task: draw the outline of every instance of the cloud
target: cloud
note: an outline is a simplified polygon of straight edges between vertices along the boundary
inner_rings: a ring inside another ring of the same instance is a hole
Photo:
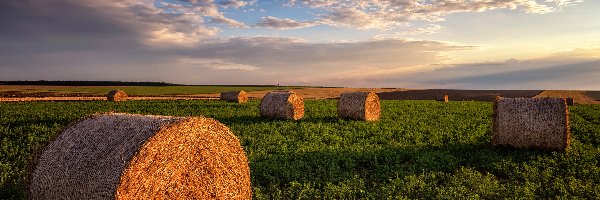
[[[0,4],[0,80],[46,79],[51,80],[106,80],[161,81],[195,84],[271,84],[351,86],[364,87],[426,87],[535,89],[547,87],[600,88],[597,83],[600,49],[577,49],[555,53],[545,58],[530,60],[509,59],[504,62],[491,62],[460,64],[452,64],[454,52],[471,50],[478,47],[437,41],[402,39],[398,37],[382,37],[375,40],[329,43],[314,43],[296,38],[270,37],[240,37],[218,38],[219,29],[210,25],[217,23],[235,27],[244,27],[242,23],[227,17],[221,10],[249,6],[253,2],[197,0],[159,2],[139,0],[105,1],[79,0],[3,0]],[[335,26],[369,28],[390,28],[411,20],[436,21],[453,12],[475,12],[493,9],[518,9],[534,13],[535,7],[555,9],[577,3],[573,1],[469,1],[467,6],[449,0],[425,1],[346,1],[346,5],[337,1],[297,1],[323,10],[318,17],[319,22]],[[308,27],[317,23],[265,16],[256,26],[282,29]],[[406,35],[439,31],[440,26],[430,25],[397,33]]]
[[[239,1],[220,1],[218,5],[211,0],[179,0],[158,2],[142,0],[103,1],[85,0],[8,0],[0,2],[0,7],[3,11],[0,15],[2,16],[3,32],[10,32],[12,28],[16,30],[31,29],[26,34],[34,34],[42,31],[47,34],[57,33],[50,36],[41,37],[63,37],[70,38],[87,37],[91,40],[96,40],[97,36],[104,36],[112,38],[117,34],[136,35],[136,40],[147,45],[170,45],[195,43],[217,35],[221,30],[206,23],[205,18],[211,23],[224,24],[228,26],[237,28],[246,27],[243,23],[227,17],[219,10],[219,6],[230,7],[244,6],[251,3]]]
[[[530,0],[476,1],[467,1],[447,0],[425,1],[391,0],[359,0],[355,1],[339,0],[292,0],[287,3],[293,5],[301,4],[313,8],[325,10],[326,13],[317,15],[322,23],[334,26],[355,28],[360,29],[390,29],[409,22],[421,21],[432,22],[443,21],[447,15],[454,13],[479,12],[502,9],[519,10],[528,13],[536,13],[541,14],[554,12],[565,6],[570,6],[582,2],[581,0],[546,0],[542,1]]]
[[[595,49],[577,49],[551,54],[542,58],[526,60],[519,60],[512,58],[502,62],[494,62],[490,61],[481,63],[457,64],[447,64],[431,65],[419,71],[407,73],[391,73],[375,76],[347,78],[340,80],[347,84],[358,83],[368,85],[377,85],[381,87],[433,88],[480,89],[564,89],[597,90],[600,86],[597,80],[600,75],[600,58],[596,55],[600,55],[600,48]]]
[[[250,1],[232,0],[224,0],[222,1],[218,1],[217,4],[225,8],[230,8],[228,7],[234,8],[238,8],[243,7],[248,5],[252,5],[256,3],[256,0]]]
[[[280,29],[284,30],[287,29],[292,29],[309,27],[317,25],[316,23],[312,22],[303,22],[290,19],[282,19],[270,16],[266,16],[268,17],[264,17],[258,22],[253,26],[258,27],[262,27]]]

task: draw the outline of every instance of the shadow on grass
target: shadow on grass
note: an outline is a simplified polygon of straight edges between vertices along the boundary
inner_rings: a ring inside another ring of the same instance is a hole
[[[548,152],[533,150],[523,150],[491,147],[491,145],[450,144],[438,147],[423,146],[389,147],[371,151],[343,151],[329,150],[306,152],[290,152],[271,154],[267,156],[250,158],[252,185],[264,188],[275,186],[281,189],[287,187],[290,182],[307,183],[323,186],[329,183],[335,184],[359,177],[367,183],[369,188],[376,190],[377,186],[390,180],[413,175],[417,176],[424,173],[435,172],[453,173],[462,167],[469,167],[482,172],[489,172],[501,179],[508,175],[498,171],[494,171],[494,165],[505,161],[518,162],[527,162],[539,155],[548,154]]]

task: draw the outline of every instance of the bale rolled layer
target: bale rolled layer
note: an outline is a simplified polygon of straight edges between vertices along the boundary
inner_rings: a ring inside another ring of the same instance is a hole
[[[289,91],[273,91],[266,94],[262,99],[259,106],[260,114],[261,116],[269,118],[285,119],[289,119],[296,120],[301,119],[304,115],[304,105],[303,98],[295,92]]]
[[[116,101],[114,102],[121,101],[126,101],[128,97],[126,93],[124,91],[118,90],[111,90],[107,95],[107,100],[110,101]]]
[[[220,100],[228,101],[229,102],[244,103],[248,101],[248,98],[245,91],[232,91],[228,92],[224,92],[220,94]]]
[[[564,98],[502,98],[500,97],[495,100],[494,105],[492,144],[495,146],[510,146],[520,148],[537,148],[551,150],[565,150],[569,147],[570,141],[570,133],[568,117],[568,108]]]
[[[337,110],[339,118],[344,118],[357,120],[370,121],[375,121],[379,120],[380,116],[380,103],[379,98],[376,93],[370,92],[350,92],[348,93],[342,93],[337,103]]]
[[[123,114],[105,114],[90,117],[77,122],[64,130],[45,148],[36,160],[37,164],[30,175],[29,199],[251,199],[250,176],[248,162],[239,141],[229,128],[214,119],[201,117],[188,117],[150,116]]]

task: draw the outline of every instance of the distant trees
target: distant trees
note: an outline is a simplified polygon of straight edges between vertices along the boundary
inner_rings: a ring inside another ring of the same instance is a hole
[[[60,86],[175,86],[180,84],[169,83],[163,82],[144,82],[110,81],[49,81],[45,80],[29,81],[28,80],[24,81],[18,80],[20,81],[0,81],[0,85],[37,85]]]

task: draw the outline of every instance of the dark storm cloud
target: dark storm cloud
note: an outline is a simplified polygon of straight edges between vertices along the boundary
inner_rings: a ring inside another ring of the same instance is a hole
[[[10,54],[47,52],[72,50],[76,51],[84,49],[115,48],[126,46],[137,45],[142,34],[133,25],[121,23],[117,18],[117,13],[90,8],[71,1],[25,0],[5,0],[0,2],[0,50],[3,55]]]

